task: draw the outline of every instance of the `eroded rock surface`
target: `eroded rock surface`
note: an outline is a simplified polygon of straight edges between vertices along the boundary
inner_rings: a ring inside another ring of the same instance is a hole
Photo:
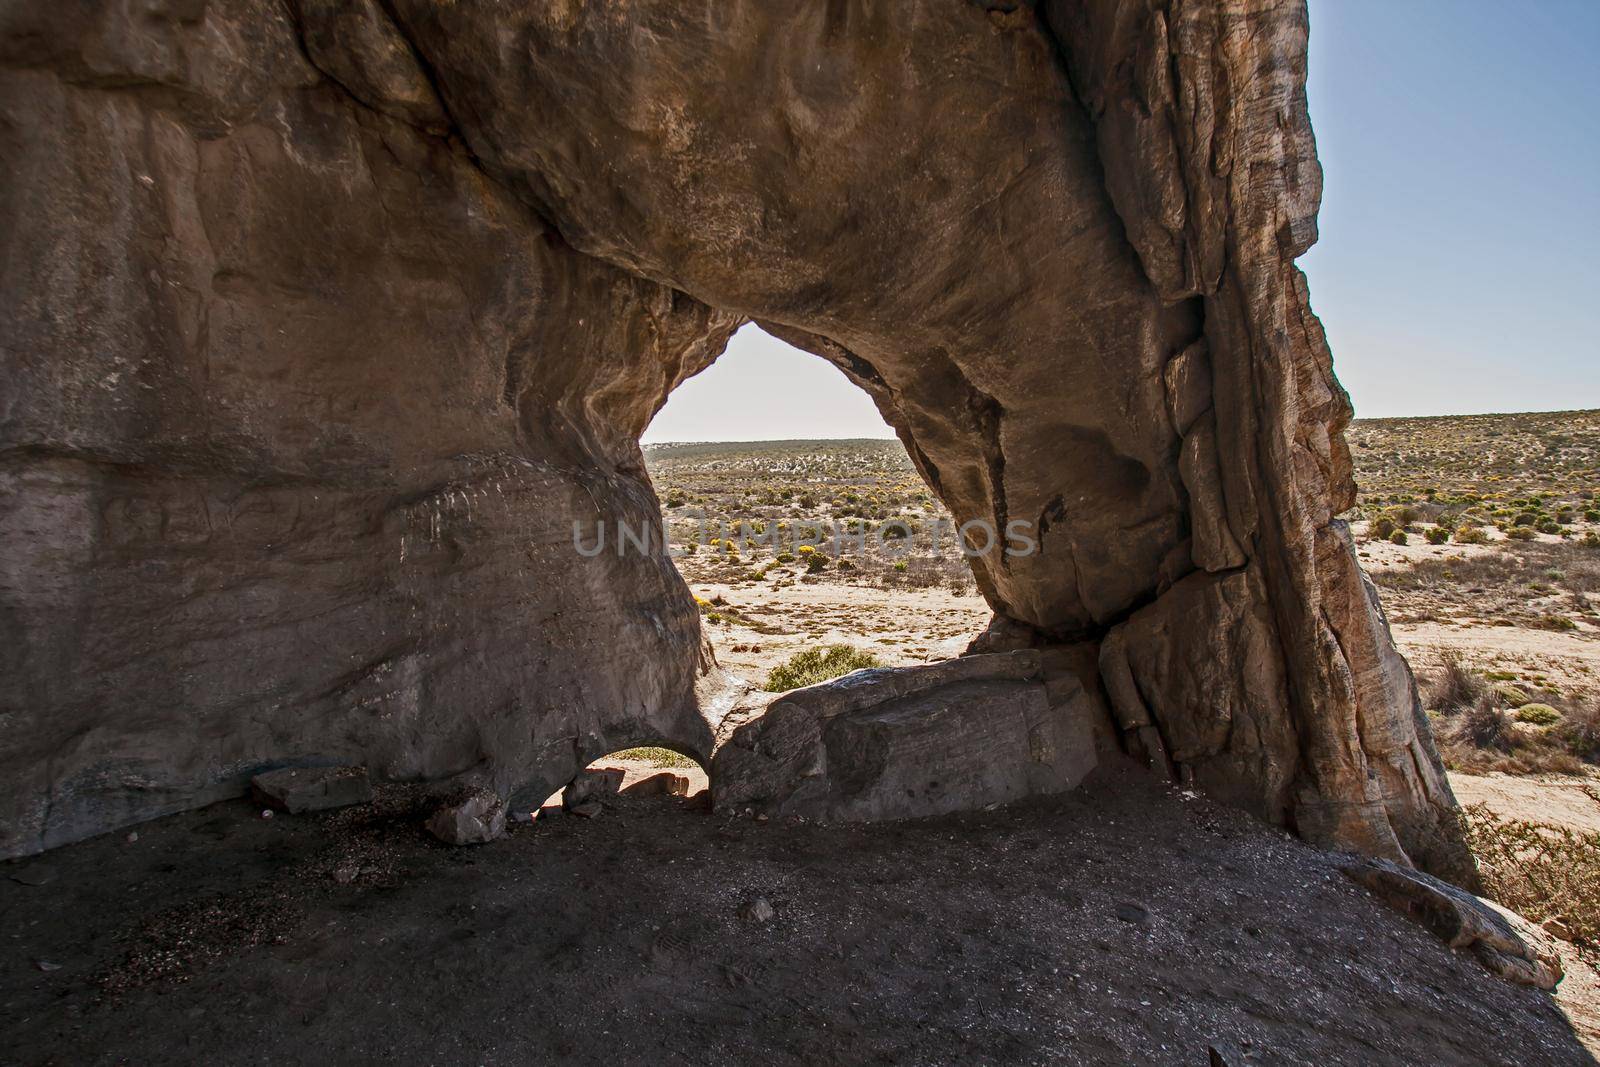
[[[1554,989],[1564,975],[1559,954],[1549,943],[1546,934],[1515,913],[1426,874],[1382,860],[1368,859],[1348,862],[1340,869],[1351,879],[1369,889],[1385,903],[1416,921],[1453,948],[1472,952],[1487,969],[1512,982],[1547,990]]]
[[[733,330],[750,319],[831,361],[869,392],[957,519],[1026,529],[1038,551],[980,556],[973,566],[1011,647],[1067,650],[1087,698],[1109,697],[1127,748],[1316,841],[1459,870],[1446,787],[1406,669],[1334,517],[1352,501],[1345,398],[1294,259],[1313,242],[1321,178],[1304,103],[1306,10],[1295,0],[1049,0],[1011,5],[924,0],[802,4],[746,0],[500,5],[394,0],[157,0],[139,5],[0,3],[0,317],[6,402],[0,409],[0,656],[0,854],[24,853],[241,790],[252,773],[288,762],[362,762],[381,778],[473,778],[508,796],[542,799],[597,755],[653,740],[706,756],[731,692],[710,661],[687,590],[661,551],[616,551],[619,521],[641,529],[659,514],[636,441],[671,389],[714,359]],[[610,526],[604,551],[575,552],[572,524]]]

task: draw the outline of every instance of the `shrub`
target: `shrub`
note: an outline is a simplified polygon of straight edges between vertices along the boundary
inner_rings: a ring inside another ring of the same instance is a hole
[[[1524,526],[1533,527],[1542,521],[1542,516],[1535,512],[1529,511],[1523,511],[1516,515],[1512,522],[1512,526]]]
[[[1552,520],[1546,519],[1538,523],[1535,528],[1537,532],[1549,535],[1561,534],[1562,530],[1560,524]]]
[[[1475,706],[1485,694],[1486,687],[1482,679],[1466,666],[1459,653],[1448,651],[1441,656],[1439,670],[1429,679],[1426,687],[1425,702],[1429,708],[1449,714],[1453,714]]]
[[[908,561],[904,560],[898,560],[893,565],[892,569],[898,573],[906,573],[908,570]]]
[[[806,574],[815,574],[825,569],[828,564],[828,559],[823,553],[814,553],[806,557]]]
[[[1388,536],[1389,543],[1399,546],[1405,546],[1408,542],[1408,537],[1405,531],[1397,529]]]
[[[1448,542],[1450,538],[1450,534],[1448,530],[1441,526],[1436,526],[1426,531],[1426,538],[1429,543],[1433,545],[1442,545]]]
[[[1494,685],[1492,691],[1499,701],[1512,708],[1518,708],[1531,702],[1532,698],[1517,686],[1507,683],[1499,683]]]
[[[1463,525],[1455,531],[1454,538],[1458,544],[1482,544],[1487,542],[1488,538],[1484,530],[1478,526],[1468,525]]]
[[[830,680],[860,669],[879,666],[880,662],[875,655],[844,644],[838,644],[819,649],[805,649],[770,671],[765,688],[768,692],[784,692]]]
[[[1515,717],[1518,722],[1542,726],[1549,726],[1561,720],[1562,716],[1557,709],[1547,704],[1534,702],[1522,705],[1516,712]]]
[[[1584,512],[1583,517],[1586,522],[1596,524],[1600,524],[1600,509],[1589,509]]]
[[[1537,534],[1536,530],[1531,527],[1524,525],[1516,525],[1507,531],[1506,535],[1509,539],[1521,541],[1530,541],[1535,540]]]
[[[1486,895],[1536,923],[1558,918],[1566,924],[1577,944],[1593,949],[1600,941],[1600,834],[1580,833],[1568,828],[1499,818],[1479,804],[1466,809],[1461,816],[1465,839],[1475,858]]]
[[[1372,537],[1382,540],[1390,538],[1392,534],[1396,532],[1398,528],[1395,522],[1387,516],[1380,516],[1371,526],[1369,533]]]
[[[1505,753],[1511,752],[1515,746],[1515,735],[1508,715],[1486,700],[1460,716],[1453,734],[1453,740],[1480,749],[1490,749]]]
[[[1584,543],[1586,547],[1593,548],[1600,548],[1600,533],[1594,530],[1590,530],[1585,533]]]
[[[1591,762],[1600,762],[1600,702],[1588,707],[1570,710],[1552,733],[1561,746],[1574,757]]]

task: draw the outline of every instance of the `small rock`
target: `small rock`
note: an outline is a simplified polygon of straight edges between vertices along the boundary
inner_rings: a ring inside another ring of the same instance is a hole
[[[755,821],[758,823],[765,823],[769,821],[769,816],[764,812],[756,814]]]
[[[1558,918],[1551,918],[1541,924],[1543,930],[1562,941],[1571,942],[1575,940],[1575,936],[1566,922]]]
[[[588,819],[596,818],[603,810],[603,806],[600,801],[591,799],[582,802],[567,809],[572,815]]]
[[[758,924],[764,924],[775,917],[775,910],[769,902],[762,896],[740,906],[738,913],[741,919]]]
[[[1115,909],[1115,914],[1118,919],[1127,923],[1141,925],[1148,921],[1149,915],[1148,910],[1141,905],[1134,903],[1119,903]]]
[[[369,802],[372,798],[372,787],[366,767],[357,766],[340,767],[286,768],[255,776],[252,780],[252,789],[258,801],[291,814],[335,808]]]
[[[274,812],[270,809],[262,809],[260,817],[264,820],[271,820],[274,816]]]
[[[12,873],[9,878],[22,885],[38,887],[48,884],[56,879],[57,871],[49,865],[36,863],[27,866]]]
[[[344,861],[337,865],[332,872],[333,881],[341,885],[348,885],[352,883],[359,877],[360,871],[359,865],[351,861]]]
[[[625,770],[614,768],[600,768],[583,770],[568,784],[563,793],[563,806],[571,810],[591,801],[598,802],[604,798],[617,795],[626,776]]]
[[[136,830],[126,834],[125,841],[130,844],[135,843],[139,840],[139,835]]]
[[[62,965],[48,960],[40,959],[35,961],[36,968],[42,972],[52,972],[62,970]]]
[[[506,815],[504,802],[491,790],[475,788],[451,797],[429,817],[425,826],[436,838],[448,844],[459,845],[484,844],[504,837],[506,830]]]

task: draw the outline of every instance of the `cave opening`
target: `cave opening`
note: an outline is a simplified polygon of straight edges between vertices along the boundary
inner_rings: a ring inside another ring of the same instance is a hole
[[[694,756],[663,744],[650,744],[615,750],[590,761],[564,786],[554,792],[531,814],[539,820],[568,814],[588,818],[599,816],[606,806],[662,801],[700,809],[708,806],[710,780],[706,767]]]
[[[989,621],[992,611],[978,591],[956,525],[868,394],[831,362],[801,350],[749,323],[739,329],[715,363],[677,386],[642,438],[646,465],[662,505],[663,527],[673,560],[692,593],[718,664],[762,689],[780,691],[823,681],[860,667],[906,665],[956,656]]]

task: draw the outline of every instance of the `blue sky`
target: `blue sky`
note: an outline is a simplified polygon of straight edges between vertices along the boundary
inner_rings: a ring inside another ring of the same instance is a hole
[[[1318,243],[1300,262],[1310,278],[1313,305],[1325,323],[1340,379],[1350,391],[1359,417],[1600,408],[1600,37],[1600,0],[1312,0],[1309,101],[1326,180]],[[868,399],[831,366],[746,326],[715,366],[680,387],[646,433],[646,441],[891,436]]]

